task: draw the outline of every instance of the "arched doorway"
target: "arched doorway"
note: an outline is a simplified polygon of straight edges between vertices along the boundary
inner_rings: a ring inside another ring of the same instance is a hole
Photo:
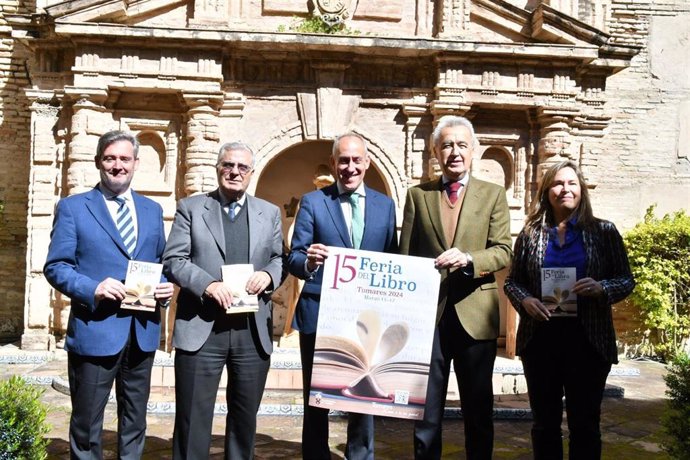
[[[315,189],[315,176],[324,176],[330,172],[330,160],[333,143],[332,139],[301,142],[286,148],[270,160],[261,170],[257,181],[254,195],[273,203],[281,209],[283,236],[286,250],[290,243],[291,232],[299,201],[303,195]],[[288,277],[284,284],[273,294],[273,334],[275,339],[282,336],[286,325],[291,319],[293,308],[300,289],[299,283],[294,277]],[[365,178],[367,186],[390,196],[390,189],[373,160]]]
[[[294,219],[294,213],[301,196],[315,189],[313,182],[316,172],[325,167],[330,168],[329,160],[332,150],[333,141],[327,140],[317,140],[298,143],[287,148],[271,159],[269,163],[262,168],[261,175],[257,181],[255,195],[276,205],[281,209],[283,228],[283,234],[288,245],[288,231]],[[390,196],[390,191],[373,160],[371,166],[367,172],[365,182],[368,186]]]

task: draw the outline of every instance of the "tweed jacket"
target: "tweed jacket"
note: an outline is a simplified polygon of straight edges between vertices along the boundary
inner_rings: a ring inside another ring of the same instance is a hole
[[[622,239],[613,223],[598,219],[593,229],[582,231],[586,262],[586,270],[585,277],[590,277],[599,282],[605,292],[597,298],[585,297],[578,299],[578,320],[582,325],[588,340],[607,362],[614,363],[618,362],[615,332],[613,325],[611,305],[622,300],[631,293],[635,285]],[[540,322],[533,319],[522,307],[522,300],[530,296],[540,298],[541,288],[541,279],[540,275],[549,238],[548,227],[530,231],[524,228],[516,239],[510,273],[505,282],[504,291],[521,317],[517,335],[517,353],[520,354],[524,351]]]
[[[434,258],[453,246],[473,256],[473,271],[467,274],[462,270],[441,270],[441,280],[436,315],[437,325],[446,307],[454,309],[461,324],[471,337],[477,340],[488,340],[497,338],[499,331],[499,306],[498,287],[494,273],[508,266],[512,254],[510,230],[510,214],[504,187],[470,177],[466,189],[453,242],[448,245],[443,228],[440,205],[444,191],[440,179],[417,185],[408,189],[400,239],[400,254]]]

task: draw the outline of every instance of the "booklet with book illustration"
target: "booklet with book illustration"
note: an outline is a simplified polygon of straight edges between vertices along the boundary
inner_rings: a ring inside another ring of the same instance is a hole
[[[126,289],[126,295],[120,308],[145,311],[155,311],[156,305],[156,300],[154,296],[155,288],[161,281],[161,277],[163,266],[162,264],[130,260],[128,264],[127,272],[124,284]]]
[[[382,323],[379,313],[374,310],[365,310],[360,313],[356,323],[359,343],[346,337],[329,335],[317,336],[314,366],[311,385],[325,391],[337,390],[344,396],[359,400],[383,403],[409,404],[411,402],[422,405],[425,401],[429,364],[425,362],[403,361],[393,360],[408,343],[410,328],[406,321],[399,321],[391,324],[382,331]]]
[[[233,295],[233,302],[231,307],[226,309],[226,313],[230,314],[252,312],[258,311],[259,307],[258,299],[257,295],[251,295],[247,293],[246,288],[247,282],[254,272],[254,268],[252,264],[233,264],[231,265],[225,265],[221,267],[221,272],[223,284],[227,285],[232,291]]]
[[[573,287],[577,280],[575,267],[558,267],[556,268],[542,268],[542,277],[541,281],[542,293],[542,302],[549,310],[552,316],[577,316],[577,295],[572,292]]]

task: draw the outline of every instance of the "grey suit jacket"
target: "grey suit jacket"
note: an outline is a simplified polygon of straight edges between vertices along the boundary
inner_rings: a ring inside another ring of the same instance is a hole
[[[205,343],[213,327],[215,315],[220,306],[213,300],[203,295],[210,282],[221,281],[221,267],[225,262],[225,244],[219,190],[205,194],[189,197],[179,201],[176,214],[163,256],[164,272],[169,279],[180,286],[173,337],[173,346],[186,351],[196,351]],[[260,199],[247,195],[246,203],[249,223],[249,260],[257,271],[265,271],[271,276],[272,283],[263,294],[259,296],[260,304],[259,311],[253,314],[255,330],[253,335],[265,353],[269,355],[272,351],[272,306],[270,302],[270,291],[278,287],[282,276],[282,237],[280,211],[276,206]]]

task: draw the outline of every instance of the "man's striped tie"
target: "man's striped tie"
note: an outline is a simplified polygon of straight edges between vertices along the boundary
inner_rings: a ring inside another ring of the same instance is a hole
[[[136,246],[136,236],[134,230],[134,224],[132,216],[124,198],[120,197],[115,197],[114,199],[118,204],[119,206],[117,214],[117,220],[116,224],[125,246],[130,256],[132,255]]]

